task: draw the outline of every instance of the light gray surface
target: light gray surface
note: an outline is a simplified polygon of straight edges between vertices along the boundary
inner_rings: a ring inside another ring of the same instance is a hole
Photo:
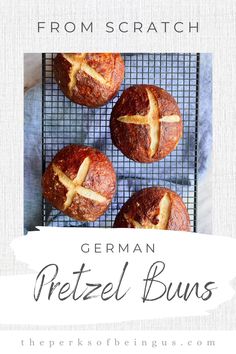
[[[27,271],[26,267],[15,260],[9,246],[12,239],[22,234],[23,226],[23,99],[22,91],[23,85],[23,53],[47,51],[57,52],[73,50],[75,43],[79,43],[81,51],[139,51],[141,46],[143,52],[155,51],[184,52],[212,52],[214,65],[213,74],[214,81],[213,100],[214,111],[213,122],[212,185],[213,195],[212,211],[213,215],[213,234],[235,237],[236,231],[235,215],[236,211],[236,160],[235,139],[236,85],[235,81],[236,73],[235,59],[236,55],[236,44],[235,40],[236,30],[235,23],[236,1],[227,0],[223,3],[219,0],[160,0],[157,7],[157,0],[139,0],[134,4],[133,0],[104,0],[102,7],[100,1],[74,1],[70,3],[60,0],[54,0],[44,3],[38,0],[31,2],[26,0],[18,1],[13,0],[5,4],[2,12],[1,31],[2,56],[0,56],[0,64],[2,75],[0,84],[1,116],[1,126],[3,133],[0,143],[1,163],[0,190],[2,201],[0,224],[1,236],[0,253],[1,267],[3,274],[17,274]],[[236,329],[235,310],[236,303],[235,299],[217,308],[209,317],[170,319],[162,321],[153,321],[95,326],[91,328],[112,328],[133,329],[137,328],[162,329],[204,329],[213,330]],[[182,20],[200,19],[200,32],[192,35],[188,33],[177,34],[173,32],[164,35],[155,33],[148,35],[144,33],[140,35],[131,33],[127,35],[116,33],[112,35],[105,35],[99,24],[103,24],[111,17],[114,21],[142,19],[145,24],[153,19]],[[70,35],[37,35],[35,28],[36,21],[49,20],[56,12],[62,22],[79,14],[79,19],[94,18],[98,23],[98,27],[92,37],[88,35],[81,36],[77,33]],[[17,326],[1,326],[1,329],[13,329]],[[76,329],[74,326],[66,329]],[[33,328],[28,326],[23,329]]]

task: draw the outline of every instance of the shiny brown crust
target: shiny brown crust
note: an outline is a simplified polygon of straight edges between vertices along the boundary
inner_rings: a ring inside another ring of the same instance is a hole
[[[135,161],[147,163],[157,161],[162,159],[175,149],[182,135],[182,117],[178,106],[175,100],[168,92],[161,88],[151,85],[135,85],[125,90],[115,105],[112,111],[110,124],[112,141],[117,148],[127,157]],[[119,121],[118,118],[122,116],[128,116],[137,115],[144,116],[148,114],[150,106],[147,90],[151,92],[157,103],[159,114],[159,118],[176,115],[180,117],[179,122],[159,122],[159,126],[158,139],[159,141],[157,149],[154,155],[150,156],[149,150],[151,141],[150,134],[150,125],[140,124],[124,123]]]
[[[149,227],[154,229],[158,222],[157,216],[159,212],[159,205],[161,200],[167,192],[170,202],[170,214],[168,219],[167,230],[183,231],[191,231],[190,220],[189,215],[185,205],[179,195],[171,190],[166,188],[156,187],[152,187],[150,188],[146,188],[134,194],[123,206],[120,211],[117,215],[113,227],[118,228],[135,228],[134,224],[129,220],[134,220],[143,226],[151,224],[155,227]]]
[[[95,108],[104,105],[116,95],[124,78],[124,72],[125,68],[123,60],[119,53],[73,53],[67,54],[59,53],[54,60],[54,76],[60,88],[66,96],[72,101],[78,104]],[[66,59],[63,55],[70,57],[74,61],[80,61],[83,56],[82,62],[92,69],[104,79],[107,83],[100,82],[83,70],[82,68],[77,71],[75,77],[76,81],[72,91],[69,89],[70,77],[70,72],[72,69],[72,63]]]
[[[56,208],[62,211],[67,215],[79,221],[93,221],[100,217],[107,209],[111,201],[116,189],[116,176],[112,164],[104,154],[94,148],[77,145],[69,145],[60,150],[46,169],[42,179],[43,196]],[[106,199],[105,201],[99,202],[80,195],[76,194],[72,201],[72,203],[68,208],[64,209],[64,204],[66,200],[68,189],[62,184],[54,170],[54,166],[58,167],[71,181],[75,178],[83,162],[88,156],[90,163],[88,172],[81,186],[98,193]]]

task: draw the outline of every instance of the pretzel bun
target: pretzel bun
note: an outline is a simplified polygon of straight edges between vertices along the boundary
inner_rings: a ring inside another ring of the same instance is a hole
[[[142,190],[136,193],[125,203],[116,217],[114,224],[114,228],[138,228],[166,230],[186,231],[190,231],[190,220],[188,212],[184,203],[179,195],[171,190],[166,188],[156,187],[150,187]]]
[[[138,85],[132,86],[125,90],[115,105],[112,111],[110,124],[112,141],[117,148],[127,157],[135,161],[147,163],[157,161],[162,159],[175,149],[182,135],[182,120],[179,108],[175,100],[168,92],[161,88],[151,85]]]
[[[98,107],[104,105],[116,95],[124,78],[124,70],[125,68],[123,60],[119,53],[59,53],[54,60],[54,76],[60,88],[66,96],[72,101],[78,104],[90,107]]]
[[[79,221],[93,221],[100,217],[107,209],[115,192],[116,186],[116,176],[112,164],[104,154],[94,148],[77,145],[69,145],[60,150],[46,169],[42,179],[42,184],[43,194],[45,198],[49,202],[56,208],[60,210],[67,215]]]

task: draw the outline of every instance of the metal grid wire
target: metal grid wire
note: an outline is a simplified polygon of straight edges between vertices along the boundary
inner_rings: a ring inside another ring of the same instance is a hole
[[[125,78],[117,96],[105,106],[95,109],[80,106],[73,103],[65,97],[54,80],[52,67],[55,54],[43,54],[43,92],[42,97],[43,137],[42,141],[43,163],[44,170],[57,152],[66,145],[74,143],[87,145],[95,147],[105,153],[112,162],[117,174],[118,182],[117,192],[109,209],[100,219],[93,223],[80,223],[70,218],[50,206],[47,202],[43,199],[43,224],[53,226],[78,226],[101,227],[112,227],[115,218],[122,205],[134,192],[146,187],[159,185],[174,190],[181,195],[188,209],[191,221],[192,230],[196,232],[197,182],[198,103],[198,90],[200,55],[187,53],[183,54],[168,53],[154,54],[122,54],[125,62]],[[109,122],[112,108],[124,89],[135,84],[154,84],[165,89],[173,95],[179,104],[184,124],[184,131],[183,136],[176,149],[168,156],[159,162],[148,164],[142,164],[134,162],[125,157],[112,143],[110,136]]]

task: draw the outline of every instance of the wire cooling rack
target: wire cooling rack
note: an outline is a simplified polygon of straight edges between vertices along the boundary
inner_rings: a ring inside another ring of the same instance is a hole
[[[117,174],[118,183],[116,195],[108,211],[98,220],[92,223],[80,223],[68,217],[59,211],[53,208],[44,200],[42,208],[43,224],[53,226],[69,226],[112,227],[115,218],[122,205],[134,192],[146,187],[158,185],[172,189],[181,195],[188,209],[191,221],[192,230],[196,232],[197,186],[197,160],[198,138],[198,94],[200,55],[187,53],[133,54],[122,54],[125,62],[125,79],[117,96],[105,106],[97,109],[91,109],[74,104],[65,97],[54,80],[52,67],[55,54],[43,54],[42,89],[42,135],[43,171],[58,151],[66,145],[74,143],[92,146],[97,148],[106,154],[112,162]],[[184,131],[183,136],[177,147],[171,154],[161,161],[150,164],[142,164],[134,162],[123,156],[112,143],[110,136],[109,122],[112,108],[124,89],[135,84],[154,84],[165,89],[173,95],[179,104],[184,124]]]

